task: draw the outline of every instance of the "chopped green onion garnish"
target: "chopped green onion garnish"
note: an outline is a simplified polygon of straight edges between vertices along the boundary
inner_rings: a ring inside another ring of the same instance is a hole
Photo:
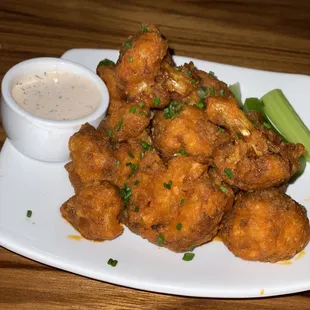
[[[109,265],[113,267],[115,267],[118,263],[118,261],[111,258],[110,258],[107,263]]]
[[[120,195],[123,199],[124,200],[124,204],[127,206],[129,203],[130,198],[132,194],[131,189],[125,182],[124,187],[120,189]]]
[[[172,180],[168,180],[170,181],[167,183],[163,183],[163,185],[165,188],[170,190],[172,186]]]
[[[115,64],[114,62],[108,59],[103,59],[105,60],[100,61],[98,65],[99,66],[114,66]]]
[[[113,131],[112,130],[108,130],[108,136],[111,137],[113,136]]]
[[[198,92],[198,96],[202,99],[204,99],[205,98],[207,94],[206,89],[206,87],[201,86],[199,91]]]
[[[220,90],[220,96],[224,97],[225,95],[225,91],[224,90]]]
[[[209,94],[210,96],[214,96],[215,94],[215,89],[212,87],[210,87],[209,90]]]
[[[142,148],[147,151],[152,151],[153,149],[153,147],[145,141],[143,139],[140,144],[141,144]]]
[[[185,253],[183,257],[183,260],[186,261],[190,261],[194,258],[195,254],[196,253]]]
[[[225,168],[224,171],[224,172],[230,180],[231,179],[233,178],[233,174],[231,170],[229,168]]]
[[[195,246],[193,245],[191,245],[188,250],[189,251],[193,251],[195,248]]]
[[[215,73],[213,71],[209,71],[209,75],[211,76],[215,76]]]
[[[141,151],[140,156],[141,159],[144,158],[145,154],[142,152]]]
[[[196,82],[196,80],[195,79],[191,79],[191,81],[190,81],[192,84]]]
[[[308,129],[284,95],[282,91],[278,89],[274,89],[266,94],[262,97],[263,105],[263,109],[266,115],[271,122],[273,126],[277,129],[286,140],[292,143],[301,143],[305,146],[306,152],[306,157],[307,161],[310,161],[310,133]]]
[[[136,111],[136,106],[135,108],[134,106],[130,108],[129,112],[131,113],[135,113]]]
[[[133,57],[129,57],[129,62],[132,63],[133,61]]]
[[[32,210],[27,210],[27,214],[26,214],[29,219],[32,215]]]
[[[138,186],[140,184],[140,180],[136,180],[134,183],[135,186]]]
[[[159,246],[163,245],[164,238],[163,234],[160,233],[158,237],[157,243],[159,244],[157,245],[161,245]]]
[[[223,192],[227,192],[227,190],[225,186],[221,185],[220,188],[221,191]]]
[[[142,26],[144,25],[140,24],[141,30],[143,32],[148,32],[149,30],[150,29],[146,26]]]
[[[123,123],[123,119],[121,119],[116,126],[115,125],[114,131],[118,132],[120,129]]]
[[[144,105],[142,102],[139,102],[138,105],[141,109]]]
[[[174,155],[177,156],[186,155],[186,150],[182,148],[183,149],[181,149]]]
[[[155,107],[158,107],[160,103],[160,99],[161,98],[157,97],[153,100],[155,101],[153,102]]]
[[[116,165],[120,166],[118,165],[120,165],[120,161],[118,159],[116,162]]]
[[[224,132],[225,130],[223,127],[219,126],[217,126],[217,129],[220,131]]]
[[[185,201],[183,198],[180,200],[180,205],[183,205]]]
[[[178,223],[176,226],[177,231],[178,230],[181,230],[182,228],[182,223]]]
[[[207,105],[203,102],[201,101],[197,103],[194,105],[198,108],[202,110],[205,110],[206,106]]]
[[[136,206],[135,205],[134,212],[139,212],[139,208],[140,207]]]
[[[132,43],[128,41],[126,42],[125,43],[125,48],[128,49],[132,47]]]
[[[134,158],[134,155],[130,152],[127,153],[130,158]]]
[[[142,116],[146,116],[147,114],[147,113],[143,111],[139,111],[139,114]]]

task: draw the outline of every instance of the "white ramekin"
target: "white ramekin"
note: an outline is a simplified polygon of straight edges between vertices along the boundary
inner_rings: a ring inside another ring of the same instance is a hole
[[[63,162],[69,160],[69,154],[68,143],[70,136],[80,129],[81,125],[88,122],[96,128],[105,116],[109,101],[109,96],[108,91],[103,81],[92,71],[76,63],[57,58],[36,58],[21,62],[10,69],[5,75],[2,81],[1,111],[3,126],[9,139],[14,147],[23,154],[37,160],[49,162]],[[101,95],[101,100],[97,109],[91,114],[86,117],[74,120],[60,120],[60,121],[44,119],[33,115],[25,111],[16,103],[11,94],[12,88],[22,77],[43,71],[60,71],[71,72],[84,77],[95,83]]]

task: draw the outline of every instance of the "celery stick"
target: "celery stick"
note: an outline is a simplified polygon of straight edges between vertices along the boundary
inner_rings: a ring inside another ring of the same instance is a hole
[[[242,99],[241,94],[240,85],[238,82],[234,84],[229,86],[229,88],[237,102],[238,102],[239,106],[242,107]]]
[[[273,125],[281,134],[287,141],[294,143],[301,143],[305,146],[306,152],[305,156],[307,161],[310,161],[310,133],[308,128],[302,121],[284,95],[280,89],[274,89],[263,96],[261,100],[263,101],[263,109],[265,114]]]

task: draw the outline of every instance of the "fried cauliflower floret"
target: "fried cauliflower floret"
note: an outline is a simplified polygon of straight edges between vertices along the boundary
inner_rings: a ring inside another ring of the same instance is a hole
[[[228,185],[224,191],[210,179],[206,172],[207,166],[196,162],[193,158],[181,156],[171,160],[168,164],[168,169],[155,157],[144,168],[142,164],[144,159],[141,162],[141,166],[136,176],[135,180],[139,181],[139,185],[134,185],[134,181],[127,183],[131,189],[131,195],[125,212],[123,212],[122,220],[133,232],[138,234],[155,244],[169,248],[171,250],[178,252],[186,251],[191,247],[200,245],[211,240],[218,231],[219,225],[225,212],[231,208],[233,200],[233,194]],[[146,161],[150,161],[146,156]]]
[[[299,168],[298,158],[304,153],[304,146],[300,144],[296,144],[279,142],[269,134],[269,136],[265,133],[260,131],[249,121],[233,99],[229,99],[218,97],[210,97],[207,101],[207,107],[206,112],[209,120],[226,128],[235,140],[231,142],[224,143],[215,150],[213,154],[215,164],[218,169],[218,172],[224,181],[243,190],[249,191],[277,186],[289,180]]]
[[[123,228],[120,223],[118,217],[123,207],[123,203],[116,187],[112,186],[109,182],[104,181],[102,182],[96,182],[82,189],[79,193],[72,197],[61,206],[61,214],[74,228],[80,232],[82,236],[88,239],[96,241],[112,240],[118,236],[123,232]]]
[[[65,165],[69,173],[70,180],[76,191],[80,190],[84,184],[98,180],[114,180],[115,176],[115,161],[111,147],[109,143],[108,137],[99,132],[92,126],[88,124],[84,124],[81,129],[70,138],[69,142],[69,146],[72,163]]]
[[[156,112],[153,122],[153,127],[152,131],[154,144],[161,153],[164,159],[169,159],[181,152],[184,152],[189,155],[201,157],[200,161],[206,162],[210,161],[210,157],[213,153],[215,148],[225,142],[230,141],[230,135],[217,126],[207,120],[205,112],[195,107],[186,105],[178,107],[177,114],[175,117],[167,118],[167,113],[160,111]]]
[[[160,33],[154,25],[145,25],[143,30],[128,38],[121,50],[115,71],[117,87],[122,98],[127,101],[137,103],[141,102],[148,107],[162,108],[169,103],[170,97],[168,92],[163,85],[163,78],[161,75],[161,65],[168,51],[167,41],[162,38]]]
[[[183,101],[190,105],[202,104],[205,98],[211,96],[215,96],[230,97],[231,93],[229,89],[225,83],[217,79],[212,72],[208,73],[197,69],[192,62],[176,67],[167,63],[162,64],[163,71],[166,77],[165,85],[171,93],[172,100]]]
[[[134,138],[140,135],[150,123],[150,110],[146,107],[140,106],[136,104],[127,104],[125,103],[116,110],[112,112],[103,120],[99,126],[99,131],[107,133],[113,141],[120,142],[126,141],[130,139]]]
[[[310,236],[310,228],[306,210],[304,207],[282,192],[273,188],[268,189],[251,193],[240,193],[232,211],[225,216],[222,226],[221,235],[224,243],[234,255],[243,259],[248,260],[266,262],[274,262],[291,259],[308,244]]]
[[[105,83],[109,91],[110,99],[107,115],[99,126],[99,131],[108,133],[113,140],[119,142],[134,138],[141,134],[149,124],[150,109],[140,103],[138,104],[128,103],[119,96],[116,86],[115,73],[115,66],[108,61],[108,65],[98,65],[97,69],[97,73]]]

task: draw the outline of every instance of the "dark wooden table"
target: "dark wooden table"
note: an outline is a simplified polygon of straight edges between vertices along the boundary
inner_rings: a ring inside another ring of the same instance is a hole
[[[26,59],[41,56],[59,56],[69,49],[82,47],[89,48],[118,48],[127,36],[136,31],[139,22],[144,21],[158,25],[177,55],[185,55],[212,61],[275,71],[310,74],[310,0],[272,0],[256,1],[252,0],[202,1],[169,1],[155,0],[131,1],[67,0],[60,1],[36,0],[0,0],[0,79],[12,65]],[[164,310],[179,309],[275,309],[310,309],[310,291],[294,295],[270,298],[239,300],[231,300],[191,298],[145,292],[112,285],[64,272],[32,261],[0,248],[0,309],[160,309]],[[5,138],[5,134],[0,124],[0,148]]]

